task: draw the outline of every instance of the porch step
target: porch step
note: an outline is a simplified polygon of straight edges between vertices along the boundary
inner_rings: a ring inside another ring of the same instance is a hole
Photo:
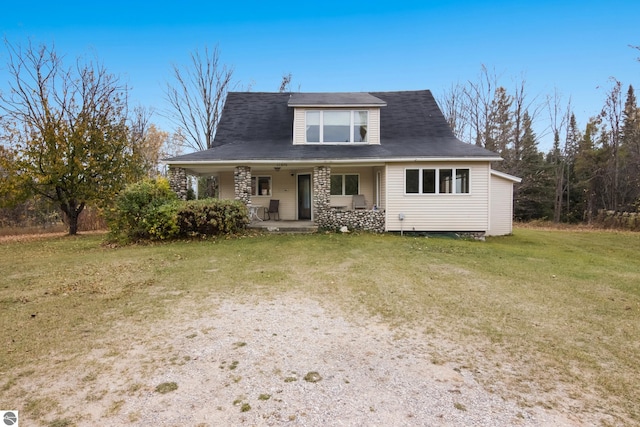
[[[313,222],[307,221],[253,221],[246,227],[249,229],[259,230],[272,233],[313,233],[317,232],[318,228]]]
[[[266,232],[273,233],[299,233],[303,234],[316,233],[318,229],[316,225],[315,227],[248,227],[251,229],[259,229]]]

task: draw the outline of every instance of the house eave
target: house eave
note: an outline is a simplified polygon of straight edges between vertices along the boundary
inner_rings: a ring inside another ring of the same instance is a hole
[[[251,159],[217,160],[177,161],[165,160],[163,163],[170,166],[190,169],[207,167],[218,168],[232,168],[236,166],[267,167],[299,167],[321,165],[347,165],[370,166],[381,166],[391,163],[413,163],[436,162],[489,162],[503,160],[498,157],[403,157],[399,158],[385,158],[331,159],[323,158],[301,159]]]
[[[323,109],[336,108],[378,108],[386,106],[386,104],[359,103],[330,104],[317,104],[306,103],[302,104],[292,104],[288,106],[295,108]]]
[[[492,169],[491,171],[491,175],[495,176],[511,181],[515,183],[520,183],[523,179],[503,172],[497,171]]]
[[[291,93],[287,104],[288,107],[299,108],[340,108],[353,107],[360,108],[369,107],[373,108],[386,106],[388,104],[381,99],[366,92],[318,93],[304,93],[299,92],[295,93]]]
[[[322,164],[339,163],[343,164],[358,163],[394,163],[448,161],[446,162],[463,161],[485,162],[490,161],[502,161],[501,157],[400,157],[402,158],[395,157],[393,158],[381,158],[373,159],[369,158],[349,159],[332,159],[322,158],[300,159],[245,159],[223,160],[208,160],[180,161],[164,160],[163,163],[167,165],[179,166],[184,165],[204,165],[208,164],[215,165],[239,165],[262,164],[274,165],[282,163],[311,164]]]

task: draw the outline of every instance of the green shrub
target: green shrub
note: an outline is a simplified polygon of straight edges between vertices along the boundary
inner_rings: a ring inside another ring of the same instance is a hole
[[[168,181],[164,179],[146,180],[127,186],[116,198],[114,206],[109,212],[107,216],[110,238],[117,240],[132,240],[165,238],[172,237],[177,234],[178,229],[175,223],[175,215],[178,207],[171,207],[178,199],[176,195],[170,188]],[[174,223],[170,224],[173,219]]]
[[[150,212],[146,222],[149,224],[149,238],[153,240],[167,240],[179,236],[180,232],[180,229],[178,225],[178,213],[182,206],[183,202],[175,201],[160,206]]]
[[[180,231],[180,235],[189,236],[210,236],[224,234],[231,234],[239,232],[245,227],[248,222],[248,212],[246,207],[243,203],[236,201],[213,199],[191,201],[183,202],[177,214],[177,223]]]
[[[110,233],[108,238],[113,241],[129,242],[147,239],[152,240],[164,240],[178,237],[207,236],[238,233],[248,224],[248,212],[246,206],[238,201],[212,199],[180,201],[164,179],[155,180],[145,180],[129,186],[117,196],[114,208],[109,212],[108,221]]]

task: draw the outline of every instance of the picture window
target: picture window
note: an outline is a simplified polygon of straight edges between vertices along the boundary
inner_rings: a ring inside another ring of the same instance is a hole
[[[306,112],[306,143],[364,143],[368,142],[368,126],[369,116],[368,111],[350,110],[314,110]]]

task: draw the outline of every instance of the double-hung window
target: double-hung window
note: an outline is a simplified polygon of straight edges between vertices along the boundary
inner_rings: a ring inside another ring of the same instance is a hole
[[[359,175],[355,174],[332,174],[330,180],[330,195],[355,195],[359,194]]]
[[[469,193],[470,183],[470,170],[467,168],[422,168],[418,169],[405,169],[405,194],[465,194]]]
[[[271,180],[271,176],[251,176],[251,196],[271,196],[271,187],[272,189]]]
[[[306,112],[306,143],[364,143],[368,142],[368,111],[350,110],[312,110]]]

